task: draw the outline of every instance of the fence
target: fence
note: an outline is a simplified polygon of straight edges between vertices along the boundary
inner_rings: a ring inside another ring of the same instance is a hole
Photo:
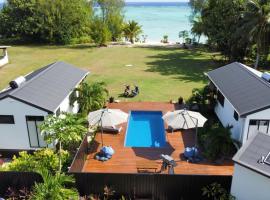
[[[230,176],[215,176],[193,175],[177,175],[155,174],[122,174],[80,173],[72,173],[76,179],[77,188],[82,196],[93,194],[103,194],[105,186],[111,187],[116,193],[115,194],[120,196],[123,195],[128,196],[131,198],[145,198],[159,200],[176,199],[189,200],[198,199],[202,200],[202,188],[214,182],[220,183],[228,192],[230,189],[232,177]]]
[[[42,182],[43,180],[41,176],[41,175],[31,172],[0,172],[0,196],[4,196],[9,187],[13,188],[14,189],[19,190],[23,188],[25,188],[29,189],[33,186],[35,182]]]

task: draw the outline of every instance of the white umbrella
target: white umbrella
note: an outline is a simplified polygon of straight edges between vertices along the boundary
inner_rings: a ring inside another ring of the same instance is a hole
[[[162,117],[167,124],[173,129],[191,129],[196,128],[196,134],[195,143],[197,146],[197,128],[199,127],[203,127],[205,123],[207,120],[204,116],[197,112],[185,110],[177,110],[175,111],[166,113],[163,117]]]
[[[119,109],[101,109],[96,111],[88,113],[88,117],[89,125],[92,126],[97,125],[101,127],[101,131],[102,131],[101,136],[102,138],[103,128],[107,126],[110,127],[115,127],[115,126],[125,122],[127,122],[128,116],[128,114]],[[102,139],[102,147],[103,145],[103,137]]]

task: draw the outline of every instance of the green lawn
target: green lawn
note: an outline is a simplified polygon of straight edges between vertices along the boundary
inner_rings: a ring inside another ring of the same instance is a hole
[[[65,61],[90,71],[91,73],[87,79],[88,82],[101,81],[105,81],[111,96],[124,101],[164,101],[175,100],[180,96],[187,98],[190,96],[193,88],[202,87],[207,81],[203,73],[208,71],[216,66],[211,60],[211,54],[204,51],[196,50],[187,50],[157,47],[153,48],[125,47],[96,48],[88,46],[14,46],[9,49],[10,64],[7,65],[0,69],[0,88],[4,88],[9,81],[20,75],[26,74],[47,64],[57,61]],[[135,98],[124,99],[120,97],[126,83],[131,85],[138,84],[141,91],[140,95]],[[131,67],[127,67],[128,64],[134,65]]]

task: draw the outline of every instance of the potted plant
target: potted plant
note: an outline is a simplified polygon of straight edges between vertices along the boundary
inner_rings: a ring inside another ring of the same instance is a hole
[[[114,97],[110,97],[109,99],[109,103],[113,103],[114,101]]]
[[[182,105],[184,100],[183,101],[183,97],[179,97],[178,100],[178,104],[181,105]]]

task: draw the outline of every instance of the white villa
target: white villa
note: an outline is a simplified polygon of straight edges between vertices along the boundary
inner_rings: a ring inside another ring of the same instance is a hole
[[[10,82],[10,87],[7,88],[0,93],[0,150],[12,150],[16,151],[21,150],[31,150],[46,146],[38,128],[38,126],[48,114],[60,114],[60,112],[68,112],[77,113],[79,108],[78,104],[76,102],[72,105],[70,105],[70,96],[74,90],[85,78],[88,74],[88,72],[66,63],[62,62],[56,62],[35,71],[25,76],[22,76]]]
[[[270,192],[269,188],[270,182],[270,145],[269,147],[270,140],[270,136],[263,133],[257,132],[244,144],[234,157],[233,159],[235,163],[234,167],[234,171],[231,188],[231,194],[238,200],[270,200]]]
[[[259,131],[263,133],[270,134],[269,126],[270,118],[270,73],[262,73],[249,67],[237,62],[235,62],[223,67],[211,71],[206,74],[211,82],[210,85],[214,86],[217,93],[217,103],[215,108],[215,112],[223,125],[224,126],[232,126],[231,132],[233,138],[243,144],[256,133]]]
[[[7,48],[11,47],[9,46],[0,46],[0,50],[2,50],[3,54],[2,52],[2,56],[0,56],[0,67],[1,67],[9,63],[8,52],[7,53]]]

